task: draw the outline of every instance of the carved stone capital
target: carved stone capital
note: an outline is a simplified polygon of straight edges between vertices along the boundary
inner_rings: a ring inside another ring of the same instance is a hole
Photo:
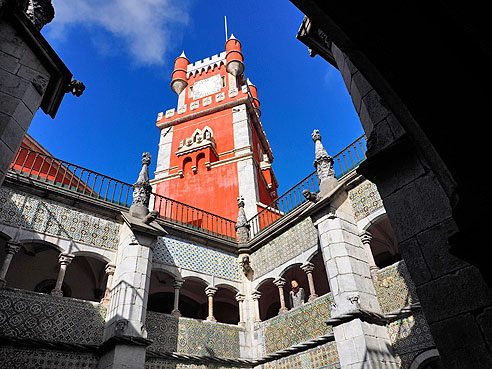
[[[236,301],[241,302],[243,302],[245,299],[245,295],[239,292],[235,295],[235,297]]]
[[[181,279],[175,279],[173,282],[173,288],[176,289],[180,289],[184,283],[185,281]]]
[[[75,255],[66,253],[61,253],[58,260],[60,265],[69,265],[72,261],[74,259]]]
[[[281,277],[276,279],[272,282],[279,288],[283,288],[285,286],[286,282],[287,281],[283,278]]]
[[[205,288],[205,292],[208,297],[213,297],[217,291],[217,288],[213,286],[208,286]]]
[[[114,264],[108,263],[105,268],[105,273],[108,275],[114,275],[116,267]]]
[[[255,290],[252,294],[251,296],[253,300],[258,301],[261,297],[262,293],[261,295],[261,292]]]
[[[11,254],[14,255],[20,250],[22,246],[20,243],[13,241],[7,241],[5,245],[5,251],[7,254]]]
[[[313,263],[308,262],[300,266],[301,269],[307,274],[311,273],[313,272],[315,267]]]
[[[364,245],[369,245],[373,237],[371,233],[367,231],[363,231],[359,236],[361,240]]]

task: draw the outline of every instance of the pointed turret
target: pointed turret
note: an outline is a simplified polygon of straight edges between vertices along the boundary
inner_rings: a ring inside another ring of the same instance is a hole
[[[183,51],[181,55],[175,59],[175,63],[174,70],[172,74],[171,88],[175,93],[179,95],[188,85],[187,76],[187,67],[190,62]]]
[[[244,62],[243,64],[244,59],[243,55],[241,51],[241,43],[235,38],[232,33],[229,39],[225,44],[226,54],[226,68],[227,72],[235,76],[241,75],[244,71]]]

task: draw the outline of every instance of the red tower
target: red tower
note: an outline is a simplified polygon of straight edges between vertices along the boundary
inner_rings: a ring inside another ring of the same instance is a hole
[[[273,156],[260,120],[259,102],[256,88],[244,75],[244,59],[241,50],[241,44],[232,34],[225,46],[225,52],[191,64],[183,52],[175,61],[175,66],[172,76],[171,89],[178,94],[177,108],[170,109],[158,115],[157,126],[161,132],[155,177],[151,182],[156,193],[232,220],[237,218],[237,196],[244,196],[246,214],[248,219],[276,198],[278,185],[271,166]]]

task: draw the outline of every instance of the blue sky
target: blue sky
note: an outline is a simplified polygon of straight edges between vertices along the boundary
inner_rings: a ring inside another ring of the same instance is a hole
[[[295,38],[303,17],[302,13],[287,0],[214,1],[210,0],[105,0],[80,0],[74,1],[54,0],[55,19],[42,30],[44,35],[77,79],[84,82],[87,88],[81,97],[66,95],[54,120],[39,110],[30,126],[29,133],[50,152],[57,157],[130,183],[136,181],[141,165],[141,154],[147,150],[152,156],[151,173],[155,168],[159,136],[155,123],[158,113],[177,106],[177,95],[169,88],[174,59],[184,50],[191,62],[211,56],[224,50],[225,37],[224,16],[227,16],[229,33],[233,33],[241,41],[245,62],[245,73],[257,87],[262,113],[261,120],[275,158],[273,166],[282,193],[313,170],[314,146],[310,136],[313,129],[320,129],[325,149],[333,156],[363,133],[362,128],[339,72],[318,56],[310,58],[306,46]]]

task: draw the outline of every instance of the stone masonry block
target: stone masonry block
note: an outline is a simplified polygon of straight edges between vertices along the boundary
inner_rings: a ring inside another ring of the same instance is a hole
[[[448,237],[452,235],[458,231],[457,227],[452,218],[449,219],[417,235],[417,240],[425,260],[433,277],[437,277],[467,266],[469,264],[449,253],[449,248]]]
[[[15,74],[18,70],[20,65],[19,63],[19,59],[16,58],[12,56],[1,51],[1,48],[0,50],[0,68],[10,73]]]
[[[416,285],[420,285],[427,282],[431,280],[432,276],[430,271],[426,263],[422,253],[419,245],[415,238],[411,238],[399,244],[400,251],[403,258],[411,276],[412,280]]]
[[[4,70],[0,69],[0,91],[11,96],[21,99],[23,98],[30,86],[30,82],[18,77],[17,75],[11,73]]]
[[[0,113],[0,139],[9,147],[12,152],[17,152],[17,151],[26,132],[21,128],[13,118],[7,115]]]
[[[343,257],[339,257],[335,258],[336,263],[339,274],[352,274],[354,271],[352,265],[351,258],[350,258],[346,256],[341,256]]]
[[[486,346],[479,328],[474,318],[471,314],[464,314],[441,321],[430,324],[432,334],[440,353],[443,363],[446,368],[464,369],[487,369],[492,368],[492,358],[490,352]]]
[[[484,282],[478,269],[472,266],[469,266],[419,286],[417,286],[417,293],[424,309],[424,312],[429,323],[431,323],[479,309],[492,306],[492,289]],[[439,306],[439,309],[426,309],[426,306]]]
[[[5,170],[8,168],[14,158],[15,152],[14,152],[10,149],[8,145],[6,145],[1,139],[0,141],[0,168],[5,168]]]
[[[348,275],[342,274],[343,275],[338,275],[337,279],[339,284],[339,291],[340,293],[349,292],[353,292],[358,290],[358,287],[355,279],[352,275]]]
[[[429,228],[438,224],[450,217],[451,211],[449,201],[444,191],[433,176],[428,175],[419,178],[387,197],[383,199],[385,207],[389,217],[392,221],[392,227],[398,242],[402,242],[410,238],[425,229]]]
[[[0,92],[0,113],[6,114],[13,118],[24,131],[27,131],[31,123],[33,117],[32,113],[20,99],[11,96]]]
[[[492,348],[492,307],[487,307],[489,308],[485,308],[482,312],[478,314],[476,319],[479,326],[481,330],[483,336],[489,349]]]
[[[368,138],[370,138],[374,129],[374,125],[372,120],[369,114],[369,112],[367,108],[364,104],[360,104],[360,111],[358,112],[359,118],[363,127],[365,133]]]
[[[21,59],[27,49],[27,47],[20,37],[17,35],[15,30],[10,26],[0,20],[0,50],[18,59]]]
[[[365,107],[367,109],[368,115],[372,122],[374,126],[376,125],[384,119],[391,113],[381,102],[381,98],[375,90],[369,90],[362,99],[362,103]]]
[[[378,152],[383,150],[394,142],[395,138],[391,129],[386,119],[384,119],[373,125],[375,126],[371,134],[370,145],[369,143],[368,151],[374,152]]]

